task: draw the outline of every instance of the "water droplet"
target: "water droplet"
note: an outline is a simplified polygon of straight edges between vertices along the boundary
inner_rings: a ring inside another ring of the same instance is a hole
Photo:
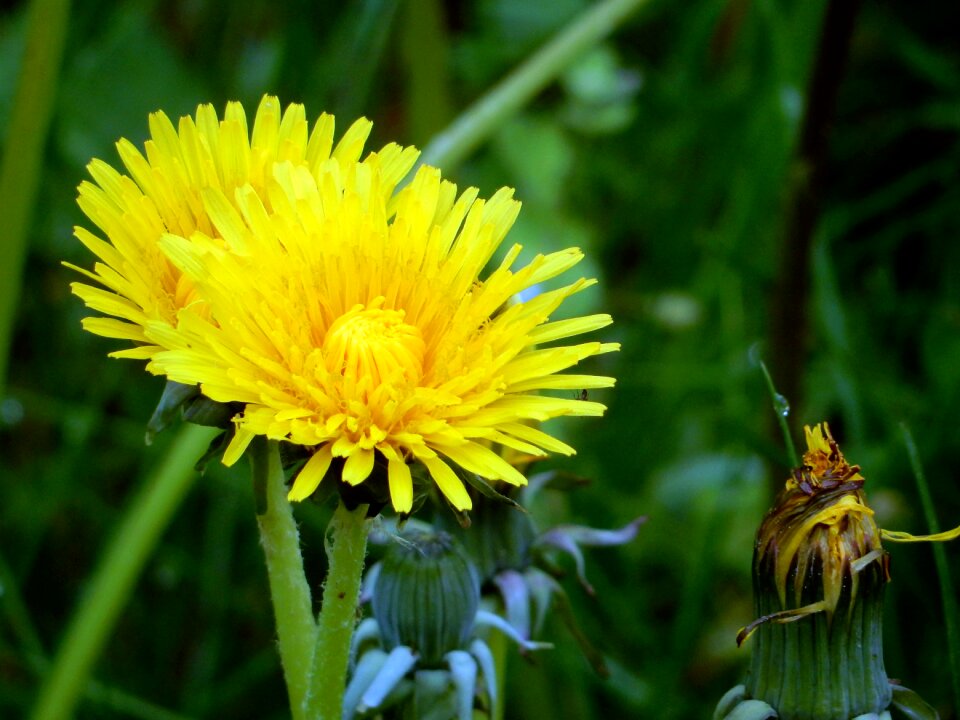
[[[21,422],[24,417],[24,407],[20,401],[12,397],[8,397],[0,401],[0,423],[12,426]]]
[[[788,401],[784,396],[779,393],[775,393],[773,401],[775,410],[783,417],[788,417],[790,410],[790,406]]]

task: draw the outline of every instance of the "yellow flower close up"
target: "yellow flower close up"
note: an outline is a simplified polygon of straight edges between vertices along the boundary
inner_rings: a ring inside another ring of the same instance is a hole
[[[145,335],[147,323],[160,322],[176,327],[179,309],[202,302],[191,280],[175,267],[160,248],[159,241],[167,232],[189,238],[196,230],[217,237],[204,203],[204,194],[215,189],[232,202],[237,188],[250,187],[262,194],[277,162],[284,161],[315,171],[332,156],[347,163],[357,160],[372,124],[365,120],[357,121],[333,149],[334,118],[323,114],[309,133],[303,106],[291,105],[281,117],[279,100],[268,96],[260,103],[251,138],[244,109],[238,102],[229,103],[222,121],[211,105],[200,105],[195,117],[182,117],[177,129],[163,112],[152,113],[149,119],[150,137],[145,144],[145,155],[124,138],[115,146],[128,174],[122,174],[102,160],[95,159],[87,166],[94,182],[84,181],[78,189],[78,205],[107,238],[107,242],[82,227],[75,228],[76,237],[100,259],[92,272],[67,264],[104,287],[73,283],[72,289],[89,307],[112,317],[85,318],[83,328],[98,335],[133,341],[138,346],[110,354],[114,357],[149,359],[159,350]],[[403,162],[412,162],[416,154],[411,148]]]
[[[290,489],[291,500],[304,499],[314,491],[335,458],[343,458],[342,480],[355,485],[369,478],[379,457],[385,463],[393,508],[409,512],[414,497],[410,463],[419,461],[454,507],[468,510],[471,499],[450,464],[492,480],[523,484],[526,479],[491,447],[496,443],[532,455],[574,452],[571,447],[530,424],[563,415],[601,415],[604,405],[576,398],[574,390],[612,386],[613,378],[559,373],[590,356],[618,349],[614,343],[555,344],[610,324],[607,314],[551,321],[562,301],[596,282],[582,278],[519,302],[516,296],[569,270],[583,257],[575,248],[538,256],[522,267],[514,268],[521,248],[515,244],[482,280],[481,275],[501,245],[520,208],[507,188],[482,201],[474,188],[461,193],[434,168],[422,166],[406,187],[396,190],[417,159],[417,150],[391,144],[360,159],[371,123],[358,120],[333,150],[333,119],[323,115],[308,138],[303,106],[292,105],[281,118],[275,98],[264,98],[248,142],[240,106],[231,104],[220,126],[208,106],[180,122],[180,136],[153,115],[154,139],[144,160],[123,140],[118,147],[132,179],[96,163],[90,167],[100,187],[81,186],[81,206],[108,236],[108,244],[79,229],[79,238],[101,258],[92,276],[108,290],[76,284],[75,291],[94,309],[114,317],[85,320],[87,330],[136,341],[139,347],[116,354],[150,359],[149,369],[179,383],[196,384],[214,401],[245,403],[223,462],[233,464],[256,435],[307,446],[313,453]],[[561,398],[538,394],[543,390],[564,391]]]

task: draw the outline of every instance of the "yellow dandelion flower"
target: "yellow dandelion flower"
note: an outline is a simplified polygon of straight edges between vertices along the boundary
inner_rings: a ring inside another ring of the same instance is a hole
[[[111,356],[150,360],[160,348],[144,334],[146,325],[157,322],[176,327],[180,309],[189,305],[202,313],[203,298],[197,294],[194,283],[162,253],[158,243],[167,232],[186,238],[199,231],[227,250],[234,250],[217,233],[205,207],[204,194],[215,191],[232,204],[238,187],[251,188],[269,201],[264,191],[277,162],[288,162],[318,175],[320,166],[334,158],[347,164],[356,161],[372,125],[361,119],[349,129],[337,146],[333,148],[334,117],[322,114],[310,132],[302,105],[292,105],[281,115],[278,98],[266,96],[260,104],[250,136],[243,106],[230,102],[221,121],[211,105],[200,105],[194,117],[182,117],[177,129],[162,111],[149,116],[150,136],[142,153],[124,138],[116,146],[127,174],[123,174],[102,160],[94,160],[87,166],[94,182],[84,181],[78,189],[78,204],[107,240],[81,227],[75,228],[76,237],[99,258],[92,272],[67,264],[96,282],[98,286],[75,282],[71,288],[89,307],[110,317],[88,317],[82,322],[86,330],[102,336],[133,341],[135,348],[113,352]],[[408,151],[406,157],[396,157],[398,165],[409,167],[415,153]],[[400,148],[393,146],[384,150],[402,156]]]
[[[214,401],[246,403],[223,462],[233,464],[255,435],[304,445],[313,451],[289,493],[294,501],[312,494],[335,458],[343,458],[342,480],[355,485],[370,477],[378,457],[385,464],[393,508],[409,512],[414,496],[409,462],[421,463],[454,507],[469,510],[471,502],[454,466],[488,479],[523,485],[525,477],[490,447],[495,443],[532,455],[573,452],[573,448],[532,425],[562,415],[601,415],[605,406],[576,397],[575,390],[613,386],[613,378],[560,373],[588,357],[618,349],[613,342],[556,343],[609,325],[609,314],[551,321],[562,301],[596,282],[582,278],[516,303],[517,295],[559,276],[579,262],[583,254],[575,248],[538,256],[523,267],[514,268],[521,248],[513,245],[486,278],[480,277],[515,220],[520,206],[507,188],[482,201],[474,188],[461,193],[434,168],[422,167],[405,189],[395,190],[416,160],[416,150],[390,145],[359,160],[370,123],[356,123],[330,154],[333,119],[323,120],[307,142],[302,109],[293,105],[281,122],[257,120],[250,148],[239,131],[219,141],[219,159],[203,167],[230,176],[217,182],[185,180],[184,148],[203,136],[181,123],[180,141],[154,145],[151,163],[167,181],[154,195],[171,196],[169,207],[190,208],[189,218],[178,225],[153,223],[160,237],[116,247],[128,238],[123,214],[116,210],[105,227],[114,245],[90,243],[103,260],[97,277],[115,293],[97,308],[127,323],[89,328],[142,342],[139,354],[151,357],[151,369],[177,382],[198,385]],[[162,267],[165,276],[147,294],[163,311],[152,311],[111,283],[120,265],[139,277]],[[269,123],[270,149],[255,153],[258,126]],[[138,176],[137,203],[158,205]],[[101,206],[117,205],[118,191],[96,193]],[[560,398],[539,394],[543,390],[563,391]],[[272,101],[260,106],[275,118]]]

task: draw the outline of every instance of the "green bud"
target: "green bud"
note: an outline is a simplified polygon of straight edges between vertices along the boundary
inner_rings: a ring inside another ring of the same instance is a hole
[[[757,616],[761,618],[775,616],[757,628],[750,671],[746,684],[748,696],[771,704],[783,720],[823,720],[844,719],[884,711],[891,702],[891,688],[884,668],[882,628],[883,593],[887,580],[885,555],[879,555],[857,571],[856,561],[862,558],[855,538],[865,526],[873,525],[871,516],[858,513],[854,518],[846,514],[836,525],[819,526],[798,549],[798,556],[785,577],[789,591],[786,602],[781,602],[775,568],[777,542],[758,550],[754,568],[754,593]],[[801,522],[804,515],[769,515],[765,527],[772,522],[784,530],[790,527],[788,518]],[[842,572],[834,572],[833,562],[843,563]],[[839,589],[835,598],[829,597],[832,587]]]
[[[403,536],[386,554],[373,592],[372,605],[374,615],[378,623],[383,644],[388,651],[399,645],[408,646],[420,656],[419,667],[438,667],[445,664],[444,656],[452,650],[465,647],[473,628],[479,602],[480,586],[476,569],[458,542],[447,533],[414,532]]]

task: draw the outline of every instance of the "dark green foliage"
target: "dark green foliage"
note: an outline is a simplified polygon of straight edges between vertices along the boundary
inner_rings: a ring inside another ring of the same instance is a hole
[[[780,387],[775,349],[795,353],[803,370],[789,420],[799,440],[803,424],[828,420],[849,459],[861,465],[882,528],[926,531],[898,422],[913,428],[942,527],[960,523],[960,98],[957,5],[865,3],[858,16],[833,124],[809,268],[810,295],[796,298],[808,315],[808,331],[785,348],[770,348],[771,319],[791,187],[805,170],[792,161],[824,6],[823,1],[701,0],[692,3],[653,3],[498,132],[480,153],[445,174],[488,195],[500,185],[514,185],[525,207],[511,237],[530,255],[577,245],[588,254],[578,271],[602,284],[574,298],[569,313],[612,312],[617,323],[601,336],[622,342],[623,351],[591,361],[590,371],[617,376],[617,388],[589,394],[610,407],[605,418],[564,422],[560,431],[580,453],[548,464],[594,480],[586,489],[551,494],[539,527],[567,522],[615,528],[642,514],[650,517],[636,541],[623,548],[588,553],[596,600],[565,579],[580,626],[608,657],[611,679],[597,679],[557,620],[546,626],[557,649],[538,654],[534,665],[512,655],[507,675],[507,718],[708,718],[722,693],[742,680],[751,648],[736,650],[736,631],[751,620],[750,563],[754,531],[788,471],[763,378],[752,357],[763,357]],[[193,112],[197,102],[243,100],[250,111],[265,91],[306,104],[308,115],[337,112],[340,130],[361,113],[375,121],[373,146],[391,140],[420,144],[590,3],[506,0],[442,3],[442,30],[411,63],[409,34],[422,31],[399,0],[365,2],[136,2],[76,1],[11,354],[8,397],[0,397],[0,555],[4,592],[0,622],[0,717],[20,717],[33,704],[42,657],[51,657],[84,584],[138,482],[165,452],[169,431],[145,448],[144,431],[165,383],[143,372],[141,363],[104,357],[123,345],[81,332],[82,303],[68,293],[76,276],[58,263],[93,264],[70,227],[89,224],[73,203],[91,156],[116,164],[115,139],[144,140],[148,112],[162,107],[171,116]],[[98,682],[184,717],[288,717],[247,467],[225,470],[212,462],[164,537],[94,674]],[[894,546],[885,621],[888,670],[949,718],[955,718],[933,554],[925,546]],[[23,31],[21,7],[0,16],[0,128],[6,128]],[[298,509],[309,577],[321,578],[326,508],[305,503]],[[128,709],[101,696],[83,702],[77,717],[165,717]],[[945,548],[954,577],[960,575],[960,544]]]

